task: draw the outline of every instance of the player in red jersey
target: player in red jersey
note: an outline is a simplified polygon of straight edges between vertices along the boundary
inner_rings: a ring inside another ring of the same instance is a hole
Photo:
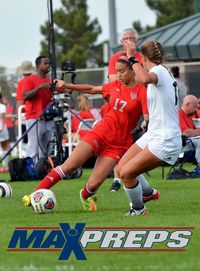
[[[109,98],[109,108],[103,119],[96,124],[76,147],[66,161],[61,165],[52,170],[41,182],[37,187],[36,190],[44,188],[49,189],[66,176],[82,166],[86,160],[95,154],[98,155],[95,166],[89,179],[85,186],[80,192],[80,197],[84,210],[95,211],[97,208],[91,197],[95,194],[97,190],[104,181],[110,172],[115,166],[126,151],[132,144],[132,140],[131,131],[135,128],[140,117],[143,112],[144,119],[148,119],[146,88],[142,85],[136,83],[134,75],[129,63],[127,57],[123,55],[117,60],[116,67],[118,80],[101,86],[95,86],[84,84],[68,84],[61,80],[58,81],[57,86],[58,90],[75,90],[82,93],[95,94],[103,94],[103,98]],[[30,196],[25,195],[23,199],[24,205],[29,206],[30,204]],[[149,185],[151,192],[153,190]]]

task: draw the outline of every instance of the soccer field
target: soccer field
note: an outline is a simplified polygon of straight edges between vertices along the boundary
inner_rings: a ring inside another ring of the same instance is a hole
[[[88,177],[90,173],[90,169],[84,169],[83,176],[79,179],[67,181],[62,181],[52,188],[56,195],[58,204],[53,213],[40,215],[36,214],[29,208],[22,207],[21,199],[24,194],[32,192],[33,188],[37,185],[37,181],[27,182],[16,182],[10,183],[13,190],[13,195],[10,199],[4,198],[0,198],[0,271],[81,271],[113,271],[117,270],[130,271],[180,271],[196,271],[200,270],[200,228],[199,201],[200,179],[176,180],[161,180],[161,167],[150,172],[151,177],[147,177],[151,184],[161,192],[161,196],[160,200],[145,204],[150,213],[146,216],[128,217],[124,217],[124,212],[129,208],[129,204],[123,190],[117,193],[111,193],[108,191],[113,179],[107,179],[96,195],[97,201],[98,211],[92,213],[83,211],[79,199],[79,192]],[[157,227],[194,227],[190,240],[184,251],[168,252],[156,251],[114,252],[85,252],[87,260],[83,261],[77,260],[72,252],[68,260],[58,260],[60,252],[39,251],[39,252],[28,251],[22,252],[7,251],[8,246],[14,231],[16,227],[53,227],[58,228],[60,223],[69,223],[72,229],[78,223],[86,223],[86,227],[144,227],[148,228]],[[8,176],[1,174],[1,180],[4,177],[8,179]]]

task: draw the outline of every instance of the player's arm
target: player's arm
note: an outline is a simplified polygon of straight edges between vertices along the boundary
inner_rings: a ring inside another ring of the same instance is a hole
[[[124,47],[128,58],[130,63],[132,64],[132,69],[134,70],[136,78],[136,82],[137,81],[145,85],[150,84],[157,84],[158,80],[157,76],[156,74],[152,72],[150,73],[143,68],[139,63],[138,61],[134,56],[136,52],[136,45],[133,41],[127,40],[125,41],[124,42]],[[146,57],[144,56],[143,56],[144,58]]]
[[[68,90],[77,91],[82,93],[93,94],[102,94],[102,86],[95,86],[88,84],[69,84],[65,82],[62,80],[58,80],[56,86],[59,89],[57,90],[67,91],[68,93]]]

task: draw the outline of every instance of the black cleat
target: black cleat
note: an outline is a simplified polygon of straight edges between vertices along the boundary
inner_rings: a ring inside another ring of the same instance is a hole
[[[114,181],[111,186],[110,190],[108,191],[112,192],[116,192],[120,190],[121,186],[122,185],[118,182],[116,181]]]

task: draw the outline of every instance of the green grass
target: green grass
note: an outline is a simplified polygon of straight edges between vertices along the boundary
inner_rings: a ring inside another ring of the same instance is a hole
[[[159,201],[147,203],[146,205],[149,210],[149,215],[145,216],[129,217],[124,217],[124,211],[128,209],[128,201],[122,188],[119,193],[112,193],[108,192],[112,179],[107,179],[97,194],[97,199],[98,211],[93,213],[88,213],[83,211],[79,201],[79,192],[91,172],[85,169],[83,175],[80,179],[68,181],[63,181],[58,184],[52,189],[55,193],[57,197],[58,204],[53,214],[40,215],[36,214],[29,208],[24,208],[21,202],[21,198],[24,194],[29,193],[36,187],[37,181],[27,182],[18,182],[10,183],[13,190],[13,195],[10,199],[0,198],[0,271],[49,271],[53,270],[60,271],[114,271],[112,270],[135,271],[195,271],[200,270],[200,254],[199,250],[200,238],[199,223],[200,225],[199,204],[200,179],[176,180],[161,180],[161,167],[150,172],[151,176],[147,178],[154,187],[160,190],[161,196]],[[184,227],[194,227],[193,235],[185,252],[164,252],[101,253],[94,253],[86,252],[87,261],[79,261],[75,259],[74,255],[71,255],[68,261],[58,261],[59,253],[55,252],[7,252],[7,248],[12,235],[16,227],[37,226],[45,226],[58,227],[59,222],[68,222],[72,228],[77,222],[84,222],[89,227],[93,226],[144,227],[167,227],[171,226]],[[0,178],[9,179],[8,175],[4,174]]]

